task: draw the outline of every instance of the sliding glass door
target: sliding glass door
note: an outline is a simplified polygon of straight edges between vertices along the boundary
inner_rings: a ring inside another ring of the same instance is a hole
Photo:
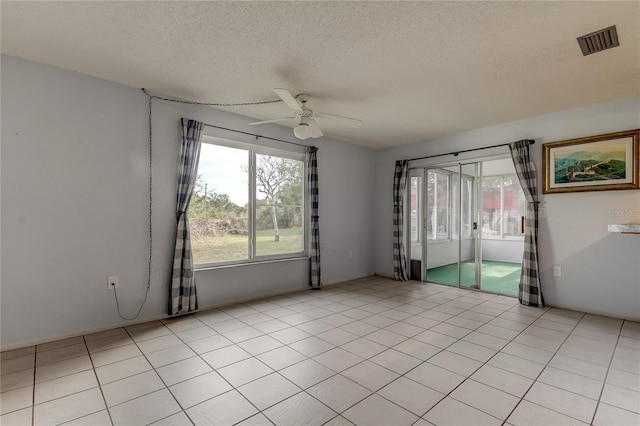
[[[524,218],[526,207],[526,200],[513,166],[511,159],[501,159],[482,162],[482,178],[479,195],[481,214],[480,224],[482,241],[482,277],[481,288],[486,291],[517,296],[520,278],[524,245],[523,239],[524,229]]]
[[[424,236],[420,246],[425,267],[424,281],[461,287],[479,288],[481,268],[476,259],[481,259],[478,228],[477,186],[480,166],[477,162],[450,166],[426,168],[423,173],[424,179],[424,203],[423,222]]]
[[[459,273],[458,254],[458,247],[454,236],[456,227],[454,223],[453,213],[455,208],[454,202],[455,196],[454,191],[455,174],[451,168],[427,168],[426,173],[426,210],[425,227],[426,235],[423,241],[423,250],[426,255],[426,281],[457,286]]]
[[[522,225],[526,203],[510,158],[503,158],[456,164],[447,164],[410,170],[410,211],[410,230],[411,279],[466,288],[474,288],[501,294],[517,296],[523,250]]]
[[[480,179],[480,163],[459,164],[460,171],[458,175],[460,188],[455,195],[458,197],[456,205],[460,208],[459,212],[455,217],[457,224],[459,227],[458,240],[459,246],[460,278],[459,282],[461,287],[474,288],[479,288],[481,280],[481,266],[482,262],[480,233],[478,231],[478,219],[477,184]]]

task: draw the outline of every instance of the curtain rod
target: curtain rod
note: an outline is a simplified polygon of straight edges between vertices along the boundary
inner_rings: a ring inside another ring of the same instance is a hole
[[[243,103],[229,103],[225,104],[221,103],[205,103],[168,98],[150,94],[145,88],[141,88],[142,92],[149,97],[150,106],[153,99],[157,99],[171,102],[195,105],[214,106],[241,106],[265,104],[281,102],[281,99],[266,101]],[[280,139],[274,138],[237,130],[204,123],[202,124],[206,126],[238,133],[256,137],[255,139],[262,138],[285,143],[300,146],[305,148],[309,148],[308,145],[301,144]]]
[[[209,124],[203,122],[204,126],[225,130],[246,135],[253,136],[257,139],[261,138],[281,142],[289,144],[295,145],[306,148],[310,147],[307,145],[301,144],[280,139],[264,136],[257,134],[242,131],[223,127]]]
[[[452,155],[457,156],[461,153],[471,152],[481,150],[488,149],[505,146],[509,146],[511,143],[505,143],[489,146],[469,149],[440,154],[431,155],[427,156],[419,157],[408,159],[405,161],[413,161],[418,160],[438,157]],[[531,145],[535,144],[535,140],[525,139]]]
[[[241,106],[265,104],[281,102],[281,99],[266,101],[243,103],[205,103],[168,98],[150,94],[145,88],[141,88],[142,92],[149,97],[149,101],[156,99],[177,103],[196,105],[213,106]],[[202,124],[206,126],[238,133],[256,137],[256,139],[261,138],[267,139],[303,147],[308,148],[310,147],[307,145],[301,144],[280,139],[274,138],[237,130],[204,123]]]

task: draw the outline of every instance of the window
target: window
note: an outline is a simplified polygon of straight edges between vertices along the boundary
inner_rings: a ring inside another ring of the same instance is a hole
[[[427,240],[438,241],[457,239],[459,232],[460,210],[462,214],[462,238],[472,238],[473,208],[473,187],[474,177],[462,175],[462,207],[458,209],[459,192],[460,182],[458,173],[441,170],[427,170]]]
[[[462,179],[462,193],[461,206],[460,210],[462,214],[462,238],[471,238],[474,220],[473,209],[473,186],[474,178],[463,174]],[[458,190],[459,182],[458,174],[452,174],[453,186],[453,195],[455,202],[453,202],[454,209],[453,213],[453,233],[454,239],[457,239],[459,231],[458,225],[459,217],[457,209],[460,191]]]
[[[412,244],[419,244],[421,239],[420,237],[421,233],[421,217],[419,217],[419,213],[422,200],[422,176],[412,176],[410,179],[410,224],[411,230],[410,232]]]
[[[428,170],[428,176],[427,199],[427,240],[441,240],[450,238],[449,231],[449,217],[450,205],[449,201],[450,189],[450,174],[444,171]]]
[[[523,235],[522,228],[522,219],[525,215],[526,207],[526,200],[518,179],[516,175],[507,175],[485,178],[482,181],[482,232],[483,238],[493,238],[518,237]]]
[[[188,211],[194,264],[199,267],[217,264],[240,263],[263,259],[283,258],[301,255],[305,252],[305,158],[303,154],[290,153],[206,137],[202,144],[196,183]]]

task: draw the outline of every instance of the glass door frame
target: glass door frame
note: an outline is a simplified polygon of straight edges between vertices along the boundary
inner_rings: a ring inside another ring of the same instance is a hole
[[[429,277],[427,272],[429,259],[428,216],[429,199],[428,195],[429,175],[429,170],[440,170],[449,175],[448,186],[448,223],[447,229],[449,244],[457,239],[457,283],[442,283],[432,280],[431,282],[462,288],[480,289],[482,252],[481,247],[481,233],[478,225],[481,212],[479,208],[479,191],[481,179],[482,160],[471,160],[463,162],[437,164],[412,168],[409,172],[410,182],[408,194],[410,198],[409,209],[409,227],[410,259],[414,261],[414,252],[417,245],[413,237],[413,221],[417,221],[416,225],[420,230],[419,234],[421,281],[427,282]],[[470,165],[476,166],[471,187],[471,213],[468,224],[473,247],[472,252],[474,256],[475,270],[475,279],[473,285],[463,285],[462,274],[462,248],[465,235],[463,205],[465,176],[469,176],[469,173],[463,173],[463,168]],[[418,185],[416,199],[419,207],[416,218],[412,217],[413,187],[412,178],[421,178],[422,185]],[[455,178],[457,191],[453,190]],[[450,170],[456,167],[458,171]]]
[[[476,258],[476,264],[480,269],[480,273],[476,281],[478,288],[462,286],[462,288],[511,297],[515,297],[514,294],[483,288],[482,282],[484,266],[482,262],[483,257],[486,253],[484,245],[493,238],[484,239],[483,232],[483,183],[486,179],[490,179],[495,175],[501,175],[506,173],[502,168],[496,173],[495,166],[487,164],[496,161],[511,160],[510,154],[503,152],[496,152],[488,155],[475,157],[462,154],[458,161],[444,161],[440,158],[431,158],[412,161],[409,171],[410,176],[422,176],[422,191],[423,202],[418,205],[420,210],[416,212],[420,217],[416,224],[420,227],[419,234],[421,245],[419,254],[415,249],[415,241],[413,246],[410,234],[406,239],[409,249],[407,253],[415,267],[420,266],[420,278],[416,277],[412,278],[424,282],[439,283],[433,280],[427,281],[428,257],[428,247],[422,249],[422,242],[426,244],[427,228],[426,230],[427,210],[426,186],[429,182],[425,171],[429,169],[458,168],[459,173],[461,164],[475,163],[479,165],[478,175],[475,181],[475,217],[478,227],[475,240],[477,245]],[[407,235],[411,233],[410,224],[410,207],[405,210],[405,219]],[[460,279],[457,284],[442,284],[455,287],[460,285]],[[405,195],[410,198],[410,184]],[[460,232],[460,221],[458,221],[456,229]],[[521,260],[513,260],[514,263],[521,263]],[[511,237],[508,241],[519,241]],[[458,261],[461,256],[458,250]],[[404,205],[410,206],[410,202]],[[483,175],[489,173],[488,177]],[[506,174],[514,174],[510,172]],[[460,179],[459,175],[458,184]]]
[[[466,288],[481,289],[482,269],[482,254],[481,221],[481,211],[479,202],[482,177],[482,161],[458,162],[458,223],[458,284],[459,288]],[[465,224],[463,212],[464,200],[464,193],[463,188],[464,176],[472,176],[471,194],[469,222],[469,234],[472,240],[472,248],[474,263],[474,278],[473,283],[469,285],[463,284],[462,271],[462,259],[463,255],[462,251],[464,234],[463,229]],[[464,166],[475,165],[475,170],[472,175],[463,172]]]
[[[419,260],[419,281],[426,282],[426,270],[423,265],[426,265],[426,254],[422,245],[426,238],[425,206],[426,206],[424,181],[425,183],[425,167],[418,167],[409,169],[409,181],[407,187],[407,193],[409,201],[406,205],[408,206],[407,211],[408,220],[404,222],[408,224],[408,237],[406,240],[409,248],[408,253],[409,260],[410,278],[414,279],[414,266],[413,262]],[[412,187],[414,178],[418,179],[415,197],[416,217],[412,217],[413,197]],[[413,237],[413,233],[414,219],[416,230],[416,241]],[[414,260],[414,252],[419,250],[420,255]]]

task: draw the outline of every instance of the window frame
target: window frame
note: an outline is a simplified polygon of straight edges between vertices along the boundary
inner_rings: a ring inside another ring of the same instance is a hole
[[[308,173],[307,152],[303,153],[260,145],[220,138],[215,136],[203,135],[201,144],[208,144],[247,151],[248,160],[248,178],[247,187],[248,199],[247,204],[248,228],[247,259],[242,259],[203,263],[194,263],[194,271],[223,267],[249,265],[266,262],[288,260],[309,257],[309,251],[309,204],[307,174]],[[256,232],[257,210],[256,159],[257,155],[275,156],[302,162],[302,168],[302,227],[303,239],[302,250],[297,252],[282,253],[263,255],[257,255]]]
[[[462,180],[458,172],[451,172],[451,176],[452,188],[451,192],[452,200],[452,222],[455,226],[452,227],[452,241],[460,239],[468,240],[473,239],[474,207],[474,187],[476,180],[474,176],[462,173]],[[467,187],[469,196],[467,200],[468,204],[465,206],[462,202],[458,204],[458,199],[463,202],[465,187]],[[459,236],[461,224],[462,226],[463,235]],[[465,210],[468,221],[466,224],[464,220],[465,214]],[[459,187],[456,195],[456,184]]]
[[[425,201],[424,188],[424,177],[421,175],[415,175],[410,172],[409,181],[409,236],[410,244],[414,245],[421,244],[423,237],[422,238],[424,223],[424,215],[420,214],[422,206]],[[413,222],[414,220],[412,207],[412,198],[413,180],[416,179],[416,191],[415,198],[416,208],[415,213],[416,235],[416,239],[413,238]]]
[[[489,176],[483,176],[482,180],[491,180],[500,179],[500,230],[498,235],[488,235],[481,232],[482,238],[483,240],[506,241],[524,241],[524,234],[518,235],[505,235],[504,228],[505,230],[504,215],[504,187],[506,178],[510,178],[520,186],[520,183],[518,177],[515,173],[510,173],[506,174],[502,174]],[[482,187],[481,190],[481,204],[483,201],[484,195]],[[481,226],[482,228],[485,222],[481,222]],[[525,201],[525,214],[526,212],[526,199]]]
[[[425,219],[427,224],[426,229],[426,239],[428,243],[448,242],[452,240],[451,224],[452,218],[452,195],[451,193],[453,188],[450,171],[438,168],[427,168],[426,173],[426,186],[425,209],[426,217]],[[446,179],[447,185],[446,192],[446,232],[439,233],[437,228],[440,215],[436,207],[434,212],[435,218],[429,217],[429,198],[428,193],[431,186],[429,175],[431,173],[435,174],[433,193],[433,203],[437,208],[439,199],[438,194],[438,175],[443,175]],[[430,221],[432,224],[432,229],[429,230],[428,225]],[[434,231],[432,222],[436,222],[436,229]]]
[[[426,239],[428,244],[434,244],[455,241],[459,239],[473,239],[473,231],[468,235],[464,235],[460,238],[459,232],[460,218],[462,211],[462,205],[458,206],[458,202],[460,197],[460,193],[456,194],[456,187],[460,192],[462,189],[460,183],[460,173],[438,167],[426,167],[426,185],[429,185],[429,173],[445,175],[447,180],[447,214],[447,228],[446,237],[444,232],[439,235],[436,231],[436,238],[429,238],[434,233],[426,228]],[[474,176],[462,173],[462,185],[466,182],[470,182],[471,186],[470,198],[468,207],[471,214],[469,214],[469,224],[470,230],[473,223],[473,209],[474,197],[473,190],[476,180]],[[425,198],[425,211],[428,216],[428,194]],[[434,203],[437,203],[437,190],[434,193]],[[439,218],[436,211],[436,223]],[[437,189],[437,177],[436,175],[435,184]]]

